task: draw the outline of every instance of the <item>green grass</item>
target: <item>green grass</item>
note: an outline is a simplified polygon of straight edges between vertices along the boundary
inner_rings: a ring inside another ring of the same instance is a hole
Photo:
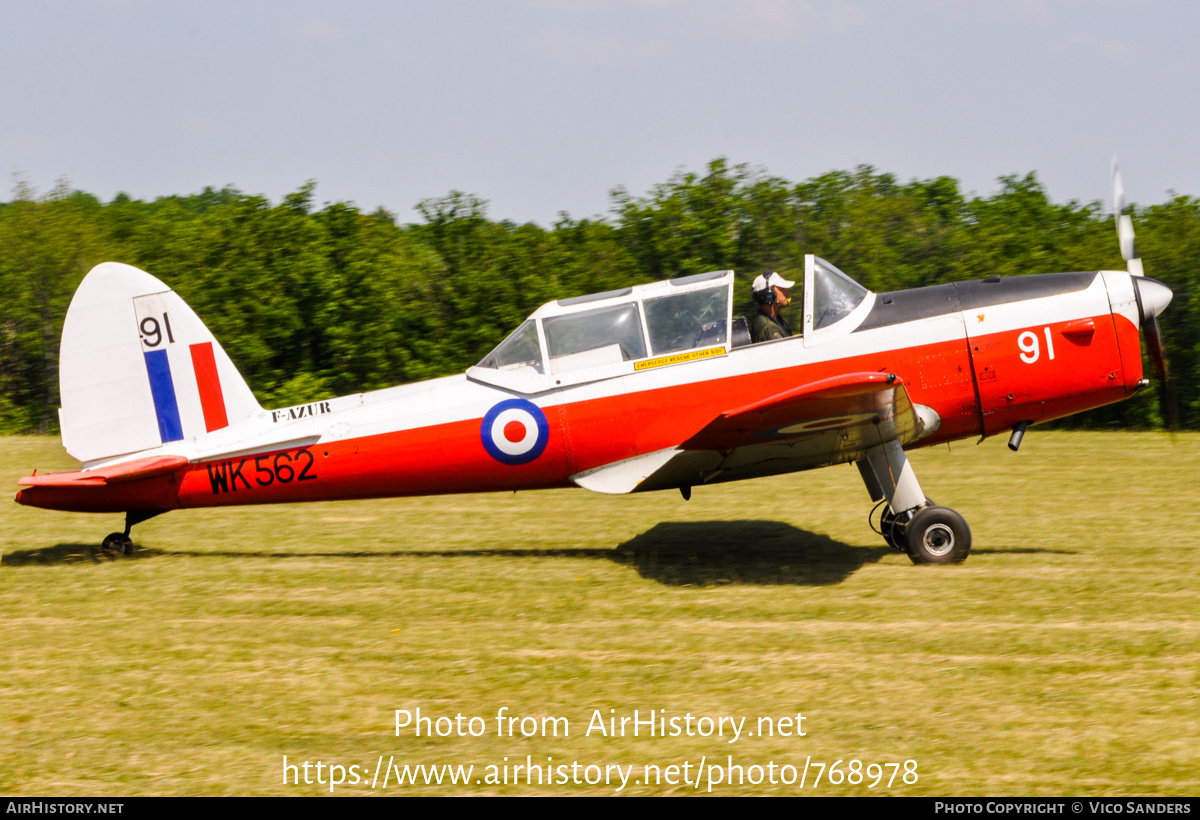
[[[626,794],[691,793],[690,785],[635,785],[643,766],[735,760],[741,766],[813,762],[918,763],[917,784],[892,783],[891,793],[931,795],[1195,795],[1200,767],[1200,551],[1190,488],[1200,468],[1200,435],[1055,433],[1033,430],[1015,456],[1000,439],[917,451],[912,458],[927,494],[963,513],[973,529],[975,550],[961,567],[916,567],[867,529],[868,499],[853,466],[697,490],[689,503],[672,493],[616,498],[571,491],[174,512],[136,527],[137,555],[112,561],[90,546],[121,525],[120,517],[61,514],[7,505],[0,534],[0,794],[326,794],[328,786],[283,784],[282,760],[352,764],[373,772],[377,762],[475,765],[525,763],[635,765]],[[805,714],[806,737],[588,737],[583,734],[595,709],[748,719]],[[0,472],[12,476],[74,466],[53,439],[0,438]],[[419,707],[424,715],[487,718],[483,737],[395,737],[393,711]],[[374,793],[613,793],[607,785],[510,785],[378,787]],[[503,705],[510,715],[569,718],[570,737],[496,738],[494,715]],[[713,793],[799,794],[797,785],[718,785]],[[803,794],[879,793],[862,785],[812,785],[813,768]],[[363,783],[341,785],[335,794],[372,794]]]

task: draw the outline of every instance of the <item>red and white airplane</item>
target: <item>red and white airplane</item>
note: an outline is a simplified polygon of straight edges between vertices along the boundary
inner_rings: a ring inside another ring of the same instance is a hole
[[[744,319],[732,316],[734,272],[717,271],[545,304],[466,374],[274,410],[263,409],[209,330],[176,293],[146,272],[118,263],[99,264],[81,282],[66,316],[60,353],[61,427],[65,449],[84,464],[79,471],[22,477],[17,502],[49,509],[126,514],[125,530],[103,540],[107,551],[128,552],[131,526],[167,510],[213,506],[570,487],[614,494],[678,488],[689,499],[692,487],[854,462],[873,500],[883,503],[882,536],[916,563],[961,563],[971,548],[971,532],[960,514],[927,500],[905,451],[952,440],[1011,432],[1009,447],[1016,449],[1027,426],[1125,399],[1144,386],[1139,331],[1143,327],[1161,378],[1167,376],[1157,318],[1173,295],[1166,285],[1143,276],[1117,176],[1118,230],[1128,269],[997,278],[874,294],[819,257],[805,257],[802,332],[786,339],[751,345]]]

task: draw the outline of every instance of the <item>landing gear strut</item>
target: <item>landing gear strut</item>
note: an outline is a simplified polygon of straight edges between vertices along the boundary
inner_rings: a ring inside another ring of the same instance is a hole
[[[880,524],[880,531],[888,545],[901,552],[906,552],[905,531],[908,515],[897,516],[891,512],[890,507],[885,505]]]
[[[153,511],[130,511],[126,513],[125,526],[124,531],[111,533],[103,539],[101,547],[104,553],[118,556],[131,554],[133,550],[133,544],[130,534],[133,526],[160,514],[165,511],[159,510]]]
[[[938,506],[925,497],[903,450],[897,441],[893,440],[867,450],[864,458],[856,463],[873,501],[886,501],[880,524],[880,530],[886,542],[893,548],[906,553],[914,564],[941,564],[960,563],[966,560],[971,548],[971,532],[963,517],[952,509]]]

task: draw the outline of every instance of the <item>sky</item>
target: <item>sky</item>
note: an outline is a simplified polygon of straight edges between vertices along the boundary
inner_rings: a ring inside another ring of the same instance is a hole
[[[992,194],[1001,175],[1036,173],[1055,202],[1111,200],[1111,157],[1117,152],[1130,201],[1147,205],[1200,192],[1200,3],[1180,0],[493,0],[422,1],[218,0],[0,0],[0,169],[45,193],[61,179],[106,201],[122,191],[140,200],[229,186],[276,201],[314,179],[316,203],[351,201],[363,210],[389,209],[403,222],[419,221],[416,203],[460,190],[488,200],[490,218],[552,225],[562,211],[577,219],[608,214],[618,185],[638,197],[680,172],[701,173],[717,157],[795,182],[865,164],[903,180],[953,176],[967,193]]]

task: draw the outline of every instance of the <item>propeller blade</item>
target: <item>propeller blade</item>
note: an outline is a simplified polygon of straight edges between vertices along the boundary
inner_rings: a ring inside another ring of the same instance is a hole
[[[1125,190],[1115,155],[1114,155],[1112,167],[1113,179],[1113,202],[1114,214],[1118,216],[1124,212],[1125,206]]]
[[[1156,317],[1151,317],[1144,327],[1148,352],[1154,365],[1156,375],[1160,382],[1166,382],[1168,377],[1168,365],[1160,327]]]
[[[1144,277],[1133,281],[1139,306],[1141,325],[1146,341],[1147,351],[1152,361],[1157,379],[1160,409],[1165,423],[1170,430],[1178,429],[1178,413],[1173,386],[1171,382],[1163,337],[1158,318],[1172,300],[1172,291],[1164,284],[1152,278]]]
[[[1139,257],[1131,217],[1127,214],[1122,214],[1118,216],[1117,223],[1118,235],[1122,256],[1128,262]]]
[[[1143,326],[1147,349],[1153,364],[1157,378],[1160,409],[1168,429],[1174,431],[1178,429],[1178,411],[1173,386],[1169,376],[1169,369],[1160,326],[1156,316],[1151,316]]]
[[[1168,287],[1159,281],[1145,277],[1143,265],[1138,251],[1131,216],[1127,213],[1125,188],[1114,153],[1113,162],[1113,204],[1121,253],[1127,264],[1128,271],[1133,278],[1141,315],[1141,326],[1145,336],[1147,350],[1152,361],[1157,379],[1160,410],[1167,428],[1173,431],[1179,427],[1177,403],[1169,374],[1169,370],[1161,328],[1157,317],[1171,301],[1172,293]]]
[[[1129,271],[1132,275],[1139,276],[1144,275],[1138,251],[1131,217],[1126,211],[1125,190],[1115,155],[1113,161],[1113,206],[1122,258],[1127,262]]]

